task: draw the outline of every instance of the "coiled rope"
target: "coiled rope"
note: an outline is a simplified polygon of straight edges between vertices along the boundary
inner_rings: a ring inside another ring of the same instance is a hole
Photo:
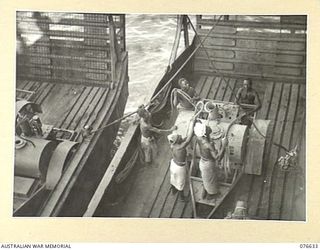
[[[145,106],[146,107],[150,106],[153,102],[171,82],[179,73],[183,68],[190,60],[193,56],[203,44],[210,34],[215,28],[220,21],[223,16],[224,15],[220,15],[220,16],[216,21],[212,27],[206,35],[202,41],[200,38],[200,42],[198,45],[194,50],[188,57],[185,61],[178,69],[168,81],[164,85],[151,99]],[[92,134],[98,132],[119,122],[127,118],[128,117],[133,115],[139,111],[137,110],[136,110],[106,125],[91,131],[90,134]]]

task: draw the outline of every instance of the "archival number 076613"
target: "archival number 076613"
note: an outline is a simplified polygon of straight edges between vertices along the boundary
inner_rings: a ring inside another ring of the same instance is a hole
[[[305,244],[301,244],[299,245],[301,249],[313,249],[318,248],[318,244],[317,243],[313,244],[315,243],[311,244],[309,244],[303,243]]]

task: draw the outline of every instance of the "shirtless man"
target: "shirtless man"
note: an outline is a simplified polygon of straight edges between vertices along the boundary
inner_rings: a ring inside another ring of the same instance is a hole
[[[244,112],[248,113],[248,116],[246,116],[242,117],[241,122],[242,124],[247,125],[251,125],[251,121],[249,115],[252,114],[257,111],[261,108],[261,102],[258,94],[257,91],[252,88],[252,83],[251,79],[245,79],[243,82],[243,87],[240,88],[237,93],[235,102],[241,107]],[[247,105],[251,105],[254,107],[245,106]]]
[[[151,123],[151,115],[149,111],[145,109],[143,105],[139,107],[138,112],[137,112],[140,118],[141,143],[141,147],[143,151],[144,155],[144,160],[146,164],[146,165],[150,165],[152,163],[153,157],[155,157],[157,153],[157,149],[154,136],[154,133],[159,134],[161,134],[167,132],[171,132],[177,128],[174,125],[171,129],[167,130],[163,130],[153,127]]]
[[[186,199],[183,192],[186,181],[187,175],[187,152],[186,148],[190,142],[192,138],[193,134],[193,128],[195,119],[192,119],[189,127],[189,131],[187,137],[183,139],[181,135],[175,133],[168,135],[168,141],[169,141],[173,159],[171,160],[170,165],[170,181],[172,193],[175,194],[179,190],[179,199],[183,201]]]
[[[251,79],[245,79],[243,82],[243,87],[241,87],[238,91],[236,95],[236,103],[241,106],[241,104],[254,105],[255,105],[255,107],[253,111],[254,112],[260,109],[261,107],[261,102],[258,94],[256,90],[252,88],[252,83]]]
[[[173,97],[173,107],[176,108],[177,108],[178,104],[180,103],[181,106],[186,109],[192,109],[194,108],[193,104],[195,104],[197,100],[201,99],[200,98],[193,87],[191,87],[189,83],[185,78],[181,78],[178,82],[180,89],[174,89],[172,93]],[[190,98],[190,100],[187,99]]]
[[[221,139],[222,143],[222,147],[218,150],[210,143],[209,139],[209,131],[204,124],[197,123],[195,127],[194,131],[197,137],[197,144],[200,150],[200,156],[201,158],[199,164],[199,169],[200,169],[203,182],[203,187],[202,198],[213,199],[219,194],[218,174],[218,170],[216,164],[216,160],[219,159],[227,145],[227,139],[225,138]]]

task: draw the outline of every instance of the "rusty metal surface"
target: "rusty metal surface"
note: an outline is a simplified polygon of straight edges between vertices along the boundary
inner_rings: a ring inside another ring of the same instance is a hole
[[[38,138],[34,138],[28,137],[28,140],[25,146],[21,148],[15,149],[15,175],[18,175],[28,177],[39,178],[46,174],[46,171],[53,151],[56,146],[56,142],[42,139]]]
[[[256,126],[252,126],[249,132],[249,137],[247,149],[247,153],[246,155],[244,173],[249,174],[260,175],[262,171],[262,166],[265,147],[266,138],[265,137],[263,137],[267,135],[268,127],[270,123],[270,120],[254,120],[254,122],[259,131],[254,127]]]
[[[53,153],[49,165],[46,177],[46,183],[45,185],[47,189],[51,190],[55,187],[59,180],[61,176],[67,159],[69,155],[71,150],[78,144],[77,142],[67,141],[62,141],[57,147]]]

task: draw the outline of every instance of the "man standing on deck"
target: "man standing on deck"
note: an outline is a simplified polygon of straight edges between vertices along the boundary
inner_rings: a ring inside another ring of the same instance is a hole
[[[249,113],[253,113],[257,111],[261,108],[261,102],[258,94],[256,90],[252,88],[252,83],[251,79],[245,79],[243,82],[243,87],[240,88],[237,93],[235,102],[242,108],[244,112]],[[249,117],[244,116],[242,119],[242,123],[246,125],[251,125],[251,121],[250,121]],[[256,107],[250,107],[245,105],[252,105]]]
[[[180,104],[183,108],[188,109],[193,109],[195,104],[200,98],[193,87],[191,87],[189,83],[185,78],[181,78],[178,82],[180,89],[174,89],[172,93],[172,102],[173,108],[177,108],[178,104]]]
[[[157,148],[154,136],[154,133],[159,134],[161,134],[167,132],[171,132],[177,128],[174,125],[171,129],[167,130],[161,130],[152,126],[151,121],[151,115],[149,111],[142,105],[141,105],[138,110],[138,114],[141,119],[140,120],[141,142],[141,146],[144,156],[144,160],[145,164],[150,166],[154,157],[156,156],[157,152]]]
[[[216,162],[220,157],[223,153],[227,145],[227,139],[226,137],[222,139],[222,145],[221,149],[217,150],[210,142],[208,138],[210,133],[208,127],[204,124],[196,123],[194,130],[195,134],[197,137],[197,144],[199,147],[201,160],[200,158],[199,166],[203,183],[202,199],[206,198],[211,200],[215,198],[219,195],[218,172],[218,167]]]
[[[208,109],[210,110],[207,120],[207,126],[209,126],[211,130],[210,133],[209,137],[209,141],[212,145],[213,143],[214,148],[218,150],[218,151],[223,149],[222,144],[222,140],[221,140],[224,135],[223,129],[219,126],[221,119],[221,115],[219,112],[219,107],[213,104],[212,105],[208,105]],[[219,159],[221,159],[223,155],[221,155]]]
[[[188,134],[186,138],[182,138],[182,136],[176,133],[171,134],[167,137],[170,144],[172,155],[172,159],[170,163],[170,181],[172,193],[174,194],[179,190],[179,199],[183,201],[185,200],[184,191],[184,187],[186,182],[187,174],[187,150],[186,148],[190,142],[192,138],[193,134],[193,128],[195,119],[192,119],[189,125],[189,129]]]

